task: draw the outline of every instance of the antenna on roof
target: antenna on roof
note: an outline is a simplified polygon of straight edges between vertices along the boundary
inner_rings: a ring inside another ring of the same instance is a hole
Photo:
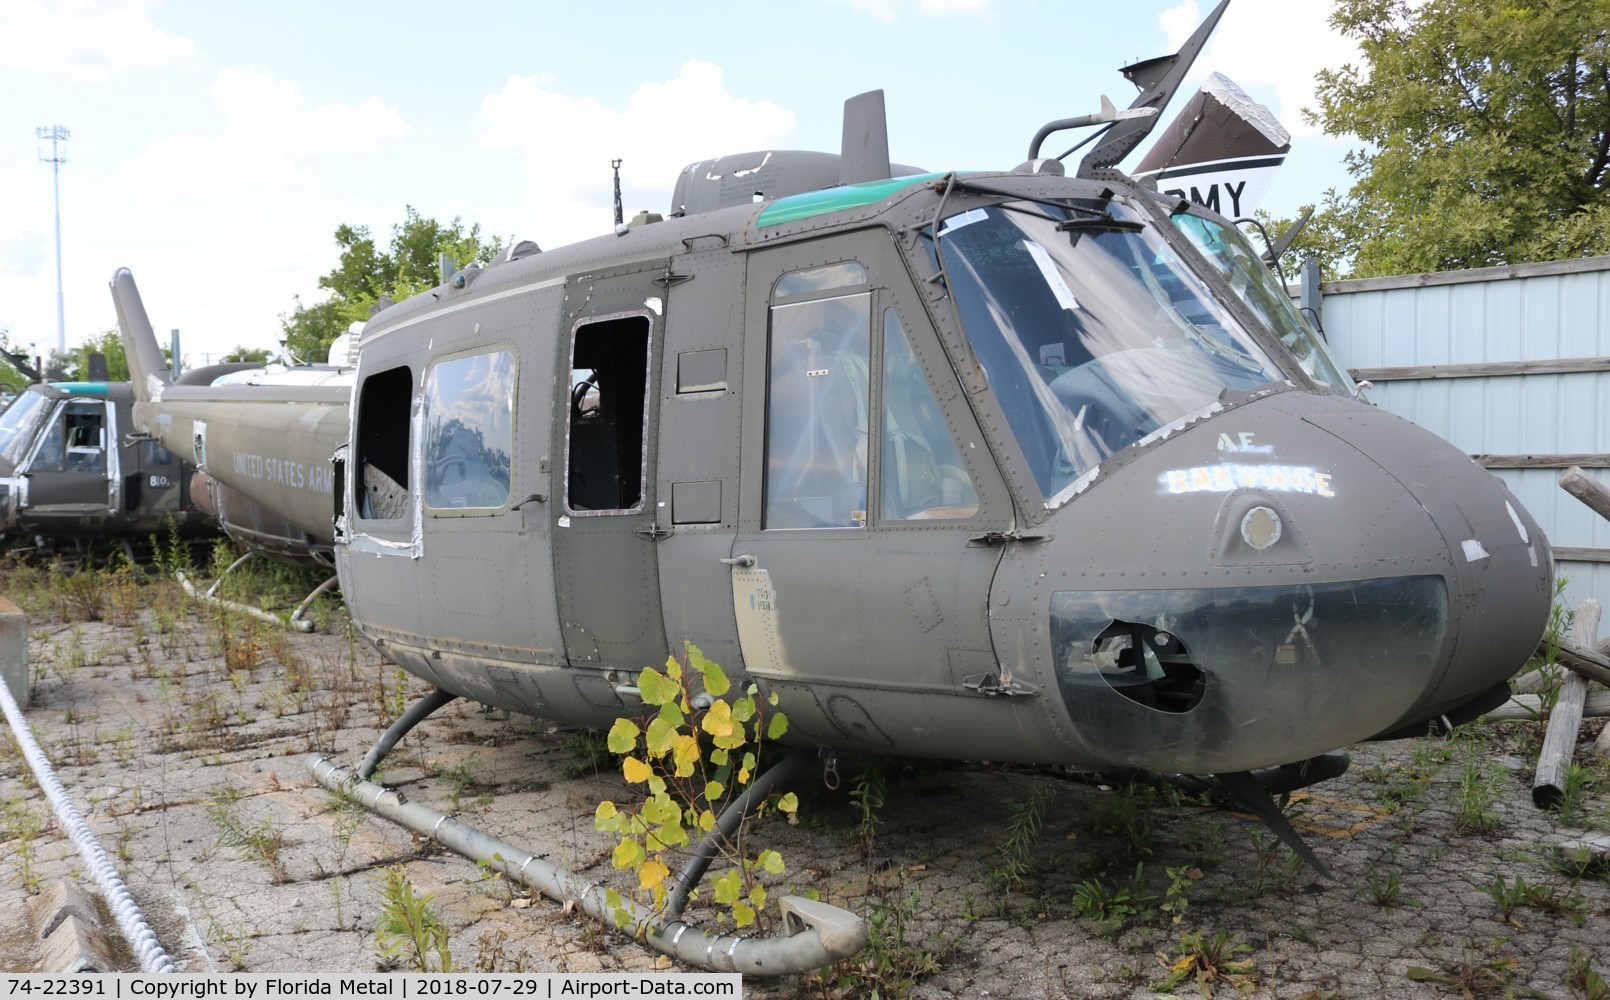
[[[887,130],[884,92],[880,89],[853,96],[845,101],[842,133],[839,183],[844,185],[892,178]]]
[[[613,159],[611,163],[614,175],[613,188],[613,198],[614,226],[618,229],[624,223],[623,207],[619,172],[622,161],[621,159]]]

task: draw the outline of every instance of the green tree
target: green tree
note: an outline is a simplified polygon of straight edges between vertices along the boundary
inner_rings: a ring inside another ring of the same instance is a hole
[[[1337,0],[1330,23],[1361,46],[1364,61],[1318,74],[1319,109],[1304,114],[1330,134],[1358,136],[1370,145],[1346,156],[1355,184],[1344,196],[1329,191],[1313,239],[1334,238],[1351,250],[1352,276],[1443,270],[1610,253],[1610,0]]]
[[[65,355],[53,350],[51,356],[46,363],[47,372],[59,364],[68,381],[87,381],[90,377],[90,354],[95,353],[103,354],[106,361],[108,382],[129,381],[130,373],[120,333],[116,330],[107,330],[75,347],[69,348]],[[164,356],[171,352],[164,350]]]
[[[0,391],[13,394],[17,393],[29,383],[30,379],[5,360],[0,357]],[[26,345],[16,345],[11,342],[9,328],[0,328],[0,351],[5,355],[16,354],[27,355]],[[24,359],[25,364],[32,365],[35,360],[30,356]]]
[[[325,301],[304,305],[298,296],[292,312],[281,317],[287,353],[302,361],[325,360],[330,344],[354,322],[366,321],[372,308],[383,296],[397,301],[437,285],[440,279],[439,255],[444,254],[460,266],[476,261],[489,262],[503,249],[502,237],[482,238],[479,223],[466,227],[457,216],[447,226],[421,215],[411,206],[406,207],[405,221],[392,227],[390,243],[384,251],[378,247],[368,227],[341,225],[333,235],[341,252],[337,266],[319,279],[319,286],[331,293]]]
[[[252,362],[258,364],[267,364],[271,358],[272,352],[266,348],[248,348],[238,345],[220,359],[220,363],[239,362]]]

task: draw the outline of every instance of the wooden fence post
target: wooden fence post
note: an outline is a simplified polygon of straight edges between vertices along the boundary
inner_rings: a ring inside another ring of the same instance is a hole
[[[1558,697],[1550,717],[1534,780],[1533,799],[1537,807],[1547,808],[1557,804],[1564,796],[1566,770],[1572,761],[1581,724],[1589,680],[1578,673],[1569,671],[1562,680]],[[1589,597],[1578,606],[1573,631],[1573,639],[1576,644],[1592,648],[1596,640],[1603,608],[1597,600]]]

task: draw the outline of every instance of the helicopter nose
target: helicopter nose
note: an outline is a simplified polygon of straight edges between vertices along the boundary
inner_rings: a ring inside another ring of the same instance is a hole
[[[1542,632],[1552,594],[1552,560],[1541,530],[1499,480],[1450,444],[1395,416],[1343,397],[1280,392],[1204,420],[1110,468],[1059,514],[1050,599],[1051,645],[1056,677],[1082,755],[1119,766],[1202,774],[1246,770],[1299,760],[1434,719],[1497,691],[1523,665]]]
[[[1545,627],[1555,588],[1552,552],[1543,531],[1503,481],[1445,441],[1404,420],[1370,407],[1309,416],[1308,420],[1372,459],[1419,505],[1436,528],[1447,551],[1451,645],[1443,667],[1432,678],[1422,699],[1385,732],[1392,735],[1423,735],[1425,722],[1452,714],[1458,722],[1492,708],[1509,697],[1507,682],[1532,655]]]

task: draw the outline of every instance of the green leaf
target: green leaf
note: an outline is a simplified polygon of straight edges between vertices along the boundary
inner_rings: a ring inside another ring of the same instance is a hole
[[[734,868],[713,883],[714,901],[722,905],[730,905],[735,903],[739,900],[742,890],[742,879],[740,873]]]
[[[760,852],[756,859],[757,865],[767,872],[773,875],[781,875],[785,873],[785,867],[784,862],[780,854],[774,850],[767,849]]]
[[[595,813],[595,829],[607,832],[617,831],[625,824],[626,816],[620,813],[613,801],[605,800],[600,802]]]
[[[672,727],[679,728],[686,724],[686,716],[677,702],[673,700],[660,706],[657,717]]]
[[[754,923],[756,918],[755,910],[745,903],[735,901],[732,905],[732,911],[735,923],[739,927],[745,927]]]
[[[766,737],[773,740],[778,739],[788,731],[788,719],[782,712],[776,712],[771,717],[767,726]]]
[[[662,717],[656,717],[649,723],[646,733],[646,746],[649,753],[654,757],[662,757],[673,749],[679,736],[677,728]]]
[[[704,688],[710,695],[719,698],[726,694],[730,688],[730,682],[721,667],[714,663],[706,660],[703,675]]]
[[[612,866],[618,869],[624,869],[633,867],[643,860],[646,856],[641,844],[631,837],[621,840],[612,853]]]
[[[704,794],[707,801],[717,801],[724,793],[725,787],[721,782],[712,780],[706,783]]]
[[[620,754],[627,754],[634,750],[641,731],[632,721],[621,717],[615,721],[607,736],[607,747],[611,753]]]
[[[681,693],[681,686],[652,668],[646,668],[638,676],[638,685],[641,697],[646,704],[658,706],[675,701]]]
[[[793,813],[797,812],[798,806],[798,799],[796,794],[792,792],[788,792],[779,797],[776,808],[780,811],[787,813]]]

